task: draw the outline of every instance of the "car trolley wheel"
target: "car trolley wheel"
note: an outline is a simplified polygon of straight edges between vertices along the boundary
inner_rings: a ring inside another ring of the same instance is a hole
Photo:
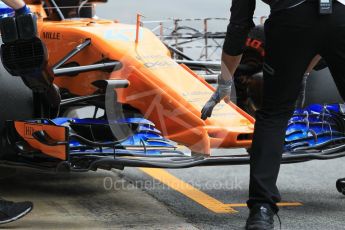
[[[341,178],[343,179],[338,179],[336,183],[336,187],[338,191],[339,192],[343,194],[344,196],[345,194],[345,178]]]

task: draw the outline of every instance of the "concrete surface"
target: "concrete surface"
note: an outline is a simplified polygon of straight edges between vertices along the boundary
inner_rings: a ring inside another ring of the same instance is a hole
[[[6,178],[0,179],[0,192],[1,196],[7,199],[18,201],[30,200],[34,202],[34,210],[26,217],[21,220],[8,225],[1,225],[0,229],[187,229],[194,230],[193,226],[186,222],[184,218],[178,217],[170,212],[164,205],[157,201],[147,194],[132,186],[112,172],[103,172],[67,175],[53,175],[41,174],[30,172],[21,172]],[[107,181],[107,177],[115,181],[122,184],[126,189],[117,188],[113,189],[109,188],[111,182]]]

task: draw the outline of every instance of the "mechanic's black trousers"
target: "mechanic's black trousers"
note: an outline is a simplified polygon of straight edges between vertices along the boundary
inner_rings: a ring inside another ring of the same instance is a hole
[[[303,76],[310,62],[315,55],[320,54],[327,63],[337,86],[343,99],[345,99],[345,6],[338,2],[334,2],[333,14],[319,16],[317,1],[303,3],[293,8],[273,13],[265,23],[265,32],[266,40],[265,44],[266,54],[264,69],[264,82],[263,105],[261,109],[257,111],[254,138],[251,150],[250,195],[248,202],[249,209],[254,203],[269,203],[278,212],[276,204],[281,198],[276,185],[284,144],[285,133],[288,120],[292,116],[297,98],[299,94]]]

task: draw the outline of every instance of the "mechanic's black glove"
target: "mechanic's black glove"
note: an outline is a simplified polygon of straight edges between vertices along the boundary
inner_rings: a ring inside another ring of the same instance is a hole
[[[218,77],[218,85],[216,90],[207,103],[206,103],[201,112],[201,117],[204,121],[205,120],[209,117],[211,117],[214,107],[222,100],[226,98],[229,100],[230,100],[232,81],[233,80],[224,80],[220,74]]]

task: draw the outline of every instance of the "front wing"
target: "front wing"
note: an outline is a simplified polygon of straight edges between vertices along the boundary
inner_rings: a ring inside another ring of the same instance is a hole
[[[0,165],[8,167],[17,167],[34,168],[46,171],[71,172],[82,172],[91,170],[104,169],[108,170],[129,167],[172,168],[186,168],[200,166],[231,165],[239,165],[250,164],[250,154],[236,154],[236,150],[231,150],[232,154],[226,154],[214,156],[194,155],[188,150],[165,138],[161,134],[155,127],[153,123],[143,118],[128,118],[115,124],[119,127],[130,127],[130,133],[120,139],[113,136],[109,127],[108,121],[100,119],[83,119],[60,118],[51,120],[46,119],[23,121],[8,121],[4,144],[11,154],[0,161]],[[282,163],[295,163],[313,160],[325,160],[345,157],[345,143],[336,139],[326,145],[318,145],[313,148],[301,149],[295,149],[285,152],[282,156]]]

